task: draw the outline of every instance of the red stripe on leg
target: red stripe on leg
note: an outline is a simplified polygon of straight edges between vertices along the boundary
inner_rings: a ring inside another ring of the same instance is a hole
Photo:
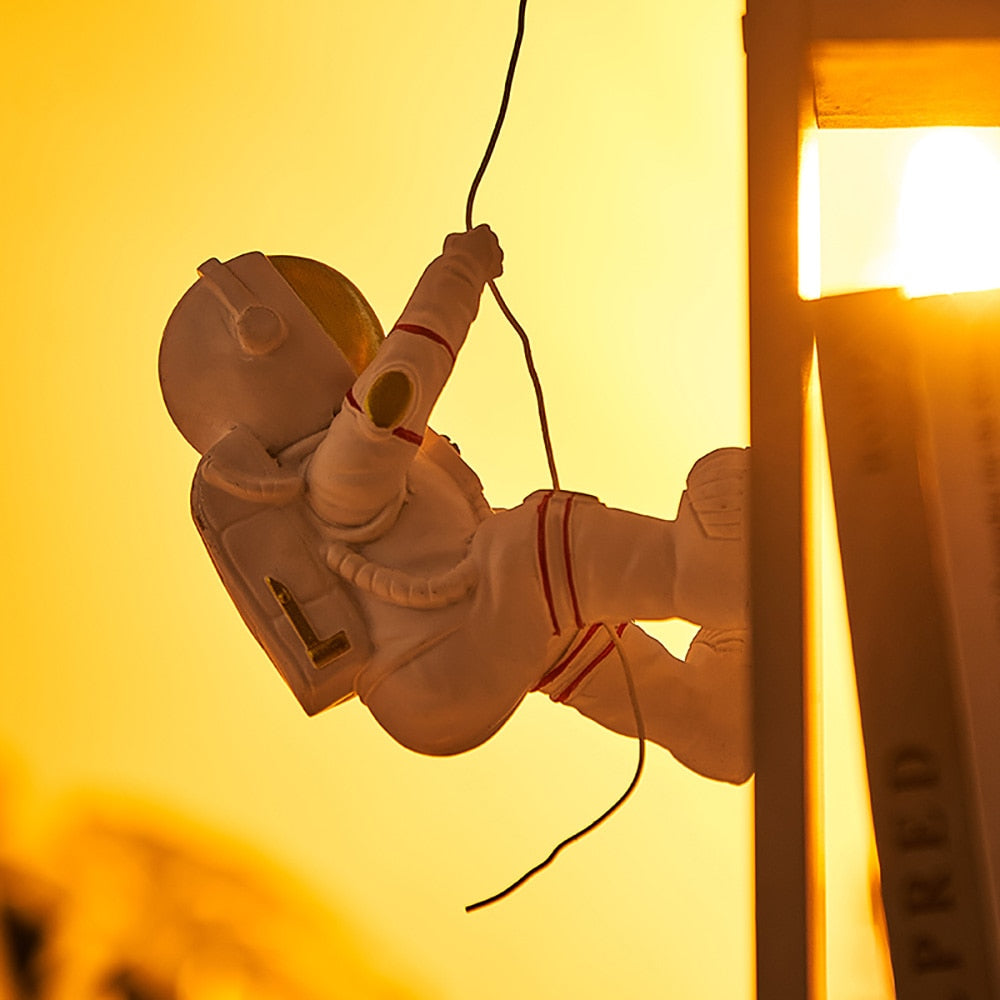
[[[580,612],[573,573],[571,554],[569,527],[570,511],[575,497],[570,494],[564,510],[562,535],[563,539],[563,552],[569,590],[576,624],[577,628],[582,628],[584,624]]]
[[[554,603],[546,551],[546,534],[545,523],[548,506],[552,496],[551,492],[544,494],[537,511],[538,519],[537,535],[539,564],[544,594],[548,607],[553,626],[554,634],[560,634],[559,626]]]
[[[614,642],[609,642],[601,651],[577,676],[566,688],[561,694],[553,699],[559,703],[566,702],[598,665],[602,662],[615,650]],[[625,622],[618,625],[615,630],[620,639],[629,623]]]
[[[555,680],[565,671],[602,626],[592,625],[581,640],[559,662],[543,675],[533,690],[539,690]]]

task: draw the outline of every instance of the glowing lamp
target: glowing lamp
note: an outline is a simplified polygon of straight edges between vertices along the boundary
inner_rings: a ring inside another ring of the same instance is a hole
[[[1000,128],[941,127],[924,129],[816,130],[804,137],[799,189],[799,294],[806,299],[868,288],[901,286],[910,297],[1000,287]]]
[[[892,260],[875,270],[859,245],[853,251],[859,271],[857,288],[902,284],[914,295],[1000,286],[1000,240],[995,236],[1000,215],[1000,56],[1000,4],[993,0],[916,0],[814,0],[801,6],[797,103],[800,156],[800,220],[798,258],[812,272],[802,282],[808,297],[815,297],[823,258],[810,260],[807,243],[818,235],[801,227],[823,228],[826,214],[852,214],[849,191],[832,210],[817,185],[824,147],[837,143],[851,150],[860,167],[851,180],[882,181],[881,207],[898,210],[898,238]],[[937,130],[905,133],[903,143],[911,147],[901,175],[878,159],[879,130]],[[855,191],[858,202],[865,192]]]
[[[1000,288],[1000,148],[995,129],[990,130],[991,145],[975,129],[945,128],[934,130],[918,139],[910,152],[900,186],[897,226],[897,263],[903,289],[911,296]]]

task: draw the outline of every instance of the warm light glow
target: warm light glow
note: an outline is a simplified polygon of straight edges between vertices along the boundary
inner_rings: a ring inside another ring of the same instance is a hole
[[[977,129],[942,128],[929,130],[913,147],[906,165],[899,197],[898,223],[899,255],[904,287],[908,295],[925,295],[1000,287],[1000,157],[979,138]]]
[[[834,1000],[890,1000],[895,996],[885,934],[867,776],[867,772],[834,507],[818,370],[814,358],[806,401],[805,459],[807,639],[807,710],[810,819],[813,995]]]
[[[822,129],[804,135],[799,178],[799,294],[806,299],[879,287],[904,287],[910,296],[1000,287],[1000,128],[904,128],[900,129]]]
[[[815,130],[804,135],[800,151],[799,171],[798,256],[799,267],[798,288],[800,297],[804,299],[815,299],[821,296],[821,201],[819,137]]]

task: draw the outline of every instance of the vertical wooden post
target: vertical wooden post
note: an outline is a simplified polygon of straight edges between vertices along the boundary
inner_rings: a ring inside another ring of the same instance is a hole
[[[751,523],[756,779],[757,1000],[806,1000],[810,996],[804,684],[803,451],[805,399],[813,343],[798,293],[798,181],[808,24],[806,0],[750,0],[744,24],[748,80],[749,286],[752,470]]]

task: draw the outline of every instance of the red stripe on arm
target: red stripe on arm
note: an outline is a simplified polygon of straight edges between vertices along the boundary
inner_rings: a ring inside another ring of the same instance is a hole
[[[423,442],[423,435],[419,433],[409,430],[403,427],[397,427],[392,430],[391,434],[419,447]],[[353,390],[349,390],[345,396],[345,402],[360,413],[367,416],[353,394]]]
[[[545,517],[552,494],[550,492],[545,494],[537,509],[538,519],[537,537],[539,565],[542,579],[543,589],[553,626],[554,634],[560,634],[554,603],[546,555]]]
[[[446,339],[431,329],[416,324],[402,323],[398,323],[392,330],[399,330],[423,337],[432,341],[443,347],[448,353],[454,365],[456,358],[455,351]]]
[[[417,433],[402,427],[398,427],[392,430],[393,435],[401,439],[419,447],[423,442],[423,435]]]

